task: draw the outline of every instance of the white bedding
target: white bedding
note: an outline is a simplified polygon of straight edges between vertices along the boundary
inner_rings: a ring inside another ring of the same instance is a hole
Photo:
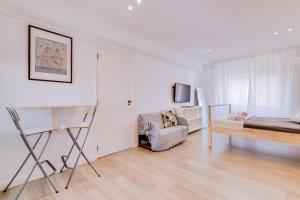
[[[221,128],[230,128],[232,129],[243,130],[244,126],[244,121],[239,121],[224,119],[215,119],[213,120],[212,121],[212,127]]]

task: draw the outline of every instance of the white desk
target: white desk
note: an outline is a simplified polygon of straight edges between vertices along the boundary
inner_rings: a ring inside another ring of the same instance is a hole
[[[41,123],[50,127],[57,128],[62,123],[69,123],[72,121],[81,121],[84,116],[82,108],[85,111],[91,107],[95,106],[95,104],[38,104],[34,105],[21,105],[16,107],[22,112],[20,113],[28,116],[23,119],[30,118],[37,118],[37,120],[42,120],[39,118],[44,118],[42,119],[48,118],[47,123],[46,121],[47,125],[45,122],[41,122]],[[78,110],[82,110],[79,113]]]
[[[26,105],[18,106],[19,109],[55,109],[68,108],[85,107],[95,106],[95,104],[56,104],[50,105],[52,104],[49,104],[45,105]]]

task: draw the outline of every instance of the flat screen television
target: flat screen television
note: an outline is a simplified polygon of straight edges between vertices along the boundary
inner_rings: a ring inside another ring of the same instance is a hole
[[[190,102],[191,94],[191,86],[186,84],[175,83],[174,90],[174,102],[177,103],[183,103]]]

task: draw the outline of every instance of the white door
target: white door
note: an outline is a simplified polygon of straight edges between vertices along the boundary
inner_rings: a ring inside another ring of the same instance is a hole
[[[134,142],[133,115],[133,105],[134,75],[130,56],[109,50],[99,49],[98,70],[98,82],[99,108],[95,120],[95,125],[98,143],[98,157],[104,156],[127,149],[133,146]]]

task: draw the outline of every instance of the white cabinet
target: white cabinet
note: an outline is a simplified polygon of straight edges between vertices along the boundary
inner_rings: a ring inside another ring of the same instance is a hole
[[[182,107],[176,109],[176,113],[179,117],[183,117],[184,118],[188,121],[189,129],[189,133],[193,132],[202,128],[202,108],[200,107]]]

